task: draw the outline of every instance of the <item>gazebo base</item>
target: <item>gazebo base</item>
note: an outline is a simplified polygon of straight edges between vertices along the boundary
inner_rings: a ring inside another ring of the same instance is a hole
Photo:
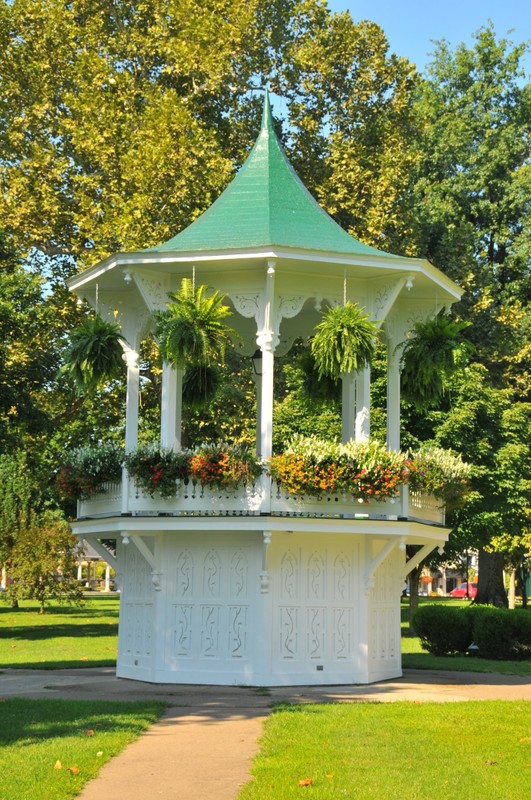
[[[118,518],[78,522],[76,532],[86,538],[117,538],[117,576],[121,589],[121,598],[117,676],[157,683],[273,686],[367,683],[401,676],[400,627],[400,600],[406,574],[404,543],[416,528],[427,530],[427,526],[409,522],[260,518],[224,519]],[[446,540],[446,529],[428,528],[436,546]]]

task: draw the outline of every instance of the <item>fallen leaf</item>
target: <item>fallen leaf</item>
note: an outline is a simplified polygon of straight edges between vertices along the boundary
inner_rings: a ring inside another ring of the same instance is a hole
[[[79,774],[80,771],[78,767],[76,766],[72,766],[67,768],[67,770],[71,772],[72,775],[75,775]]]
[[[60,760],[58,760],[55,762],[54,769],[60,770],[61,768],[62,770],[62,764]]]
[[[80,657],[80,660],[83,661],[88,661],[88,657],[84,656],[85,657]]]
[[[98,756],[96,757],[100,757],[103,756],[103,751],[98,751],[96,755]]]
[[[308,786],[313,784],[313,779],[309,778],[305,778],[298,781],[298,785],[301,786]]]
[[[498,762],[489,759],[484,762],[487,765],[496,765],[497,763]]]
[[[94,736],[94,730],[90,729],[86,731],[86,735],[90,737]]]
[[[331,779],[335,776],[332,774],[326,774],[325,777],[329,779]]]

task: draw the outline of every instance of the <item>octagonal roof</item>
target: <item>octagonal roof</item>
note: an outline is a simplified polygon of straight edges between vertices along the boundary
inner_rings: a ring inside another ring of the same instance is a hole
[[[303,184],[288,160],[274,130],[269,99],[266,91],[260,134],[246,161],[230,184],[212,205],[188,227],[166,242],[142,252],[195,252],[251,249],[272,246],[355,255],[376,255],[391,259],[396,257],[359,242],[336,223],[320,206]]]

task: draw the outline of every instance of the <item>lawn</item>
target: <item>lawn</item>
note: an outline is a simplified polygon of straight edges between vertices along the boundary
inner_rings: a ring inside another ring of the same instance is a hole
[[[7,699],[0,702],[2,724],[0,728],[0,800],[69,800],[80,792],[83,785],[96,775],[105,762],[117,754],[159,718],[164,709],[164,704],[154,702],[132,703],[81,701]]]
[[[340,798],[395,798],[411,800],[423,800],[427,797],[440,797],[452,800],[504,800],[508,797],[528,797],[531,777],[531,704],[523,702],[476,701],[460,703],[369,703],[281,706],[266,720],[260,751],[251,770],[254,777],[238,795],[238,800],[285,800],[302,797],[336,800]]]
[[[81,667],[112,666],[116,665],[119,600],[118,596],[96,595],[87,599],[82,607],[53,604],[47,607],[45,613],[40,615],[37,603],[22,600],[20,609],[14,611],[6,601],[0,603],[0,668],[12,667],[42,669],[53,669]]]

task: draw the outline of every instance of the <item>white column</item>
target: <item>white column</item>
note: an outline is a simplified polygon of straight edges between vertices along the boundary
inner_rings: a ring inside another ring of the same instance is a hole
[[[395,451],[400,451],[400,372],[399,365],[400,355],[396,353],[396,344],[392,340],[388,340],[387,345],[387,449]]]
[[[356,405],[355,428],[355,437],[356,441],[365,441],[369,439],[370,435],[370,367],[367,367],[356,374]]]
[[[110,589],[110,565],[106,563],[105,574],[105,584],[104,591],[109,593]]]
[[[257,336],[257,343],[261,350],[262,356],[261,400],[260,409],[260,450],[259,454],[261,458],[269,458],[272,454],[273,394],[275,332],[273,328],[274,312],[274,294],[275,266],[274,261],[268,261],[264,305],[263,327]]]
[[[177,451],[181,449],[182,400],[183,370],[164,362],[162,376],[161,409],[161,446]]]
[[[125,444],[126,452],[134,450],[137,446],[138,442],[139,395],[139,366],[138,362],[139,356],[137,351],[125,346],[124,349],[124,359],[127,365],[126,419]]]
[[[125,434],[125,451],[128,453],[136,449],[138,442],[139,394],[139,375],[138,352],[124,344],[124,359],[127,365],[126,419]],[[121,513],[126,515],[129,511],[129,477],[127,471],[124,465],[122,472],[122,490]]]
[[[342,387],[342,442],[345,443],[355,438],[356,426],[355,428],[356,414],[356,373],[344,374],[341,375]]]
[[[261,374],[255,374],[253,371],[253,380],[255,385],[256,403],[256,432],[255,436],[256,448],[256,453],[258,457],[260,454],[260,449],[262,445],[261,438],[261,422],[262,418],[261,409],[262,378]]]

